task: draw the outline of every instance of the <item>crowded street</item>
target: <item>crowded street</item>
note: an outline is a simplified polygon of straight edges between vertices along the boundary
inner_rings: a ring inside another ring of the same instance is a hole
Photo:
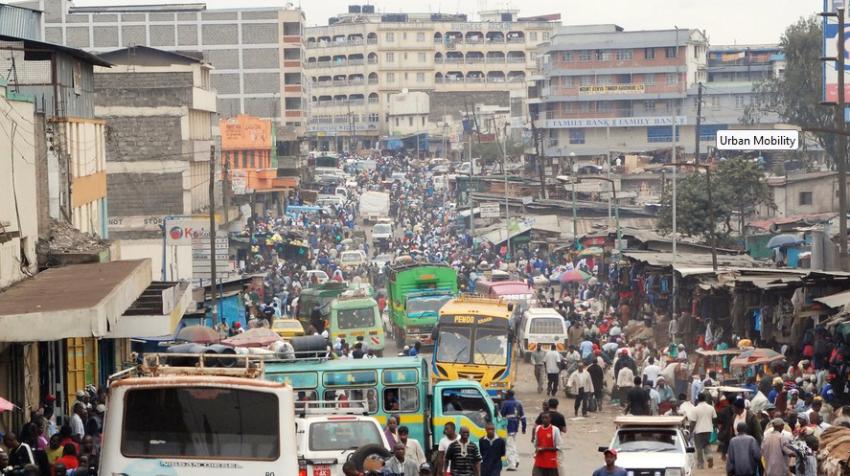
[[[291,2],[269,1],[106,5],[105,0],[0,2],[0,131],[0,271],[0,476],[850,476],[850,195],[847,177],[848,12],[845,1],[761,0],[571,2],[539,0],[522,5],[462,1],[445,11],[422,0]]]

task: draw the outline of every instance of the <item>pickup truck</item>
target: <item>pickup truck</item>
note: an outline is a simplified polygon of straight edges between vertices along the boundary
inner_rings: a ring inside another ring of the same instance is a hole
[[[385,192],[367,191],[360,195],[359,209],[360,215],[364,220],[373,222],[389,216],[390,202],[390,198],[389,194]]]
[[[694,448],[689,445],[690,436],[685,428],[685,417],[630,416],[616,416],[614,423],[617,428],[610,445],[598,448],[601,453],[610,447],[618,451],[616,464],[626,470],[632,476],[692,476],[695,469]]]
[[[362,467],[368,454],[376,454],[383,457],[389,457],[389,445],[380,423],[373,417],[339,413],[334,415],[318,416],[309,415],[295,420],[299,467],[310,476],[344,476],[342,465],[351,458],[356,466]],[[337,405],[341,402],[331,402]],[[336,411],[344,411],[344,408]]]

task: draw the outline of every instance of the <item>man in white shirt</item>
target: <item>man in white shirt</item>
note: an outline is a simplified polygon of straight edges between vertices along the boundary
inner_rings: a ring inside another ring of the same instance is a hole
[[[624,406],[626,401],[626,395],[630,389],[634,386],[634,372],[628,366],[623,366],[619,371],[616,377],[616,385],[618,394],[618,398],[622,406]]]
[[[587,417],[587,402],[588,396],[594,393],[594,387],[589,372],[586,372],[584,362],[579,363],[578,369],[571,374],[567,382],[570,386],[573,394],[577,395],[574,405],[574,413],[576,417],[580,406],[583,416]]]
[[[696,451],[698,468],[702,469],[707,456],[709,469],[713,467],[713,459],[710,455],[709,439],[713,430],[713,421],[718,417],[715,408],[707,403],[704,394],[700,393],[697,398],[698,402],[693,411],[695,421],[694,430],[694,440]]]
[[[409,438],[409,428],[406,426],[401,426],[397,428],[398,436],[398,440],[405,445],[405,458],[412,460],[416,463],[417,468],[427,461],[425,454],[420,444],[417,440]]]
[[[73,410],[73,415],[70,420],[71,433],[71,437],[78,443],[82,441],[83,436],[85,436],[85,429],[83,419],[86,413],[85,406],[83,402],[78,401],[74,403]]]
[[[650,357],[648,362],[650,363],[644,368],[642,375],[645,382],[654,387],[657,378],[661,372],[661,368],[655,364],[655,357]]]
[[[557,351],[554,345],[552,345],[546,354],[543,359],[545,368],[547,375],[547,395],[554,397],[556,396],[558,388],[558,379],[560,372],[561,355]]]
[[[438,475],[442,475],[450,471],[450,466],[445,457],[447,451],[450,445],[459,439],[459,436],[456,432],[455,422],[449,421],[444,425],[444,435],[438,445],[438,451],[437,466],[435,474]]]

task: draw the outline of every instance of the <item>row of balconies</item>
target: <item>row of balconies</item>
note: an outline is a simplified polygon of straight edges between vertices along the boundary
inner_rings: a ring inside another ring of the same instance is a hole
[[[313,88],[324,88],[346,86],[357,86],[365,84],[378,84],[378,78],[369,78],[368,80],[358,79],[339,80],[327,81],[322,81],[314,82],[312,85]]]
[[[527,58],[523,57],[472,57],[467,56],[466,58],[462,57],[451,57],[439,58],[435,57],[434,62],[436,64],[484,64],[482,63],[490,64],[513,63],[525,63]]]
[[[465,35],[458,33],[454,34],[449,34],[443,35],[439,33],[434,33],[433,40],[433,44],[444,44],[448,46],[458,44],[504,44],[506,43],[517,44],[525,43],[526,39],[524,33],[519,33],[506,37],[499,33],[488,33],[489,36],[477,35],[473,32],[469,32]],[[307,49],[359,46],[365,44],[373,45],[378,44],[378,38],[374,33],[370,33],[368,37],[364,40],[362,36],[331,40],[331,39],[316,40],[313,36],[306,39],[305,44]]]

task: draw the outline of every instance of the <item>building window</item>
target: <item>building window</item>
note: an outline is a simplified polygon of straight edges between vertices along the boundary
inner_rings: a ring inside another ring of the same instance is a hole
[[[425,116],[422,116],[421,119],[421,125],[424,126],[425,126]]]
[[[403,32],[402,35],[402,39],[405,40],[407,39],[407,32]]]
[[[588,102],[581,102],[579,106],[580,113],[581,112],[589,112],[590,110],[590,103]]]
[[[419,52],[418,55],[418,59],[419,63],[424,63],[427,61],[426,54],[425,52]]]
[[[673,126],[651,126],[646,128],[647,130],[647,142],[653,143],[654,142],[672,142]],[[676,128],[676,140],[679,141],[681,128]]]
[[[379,122],[379,117],[378,113],[370,113],[368,117],[368,121],[374,123]]]
[[[395,81],[395,76],[393,72],[388,72],[386,78],[388,83],[394,83]]]
[[[580,79],[580,85],[583,86],[589,86],[593,84],[593,77],[591,76],[581,76]]]
[[[585,144],[585,129],[569,129],[569,144]]]
[[[417,34],[416,38],[417,42],[424,42],[425,40],[425,33],[423,32],[417,32]]]
[[[409,126],[412,127],[413,125],[413,120],[414,120],[413,116],[410,116],[408,117],[409,121]]]
[[[617,76],[617,84],[631,84],[632,82],[632,75],[630,74],[620,74],[618,75]]]
[[[388,42],[394,42],[394,32],[387,32],[385,36],[385,40]]]
[[[812,205],[813,201],[813,196],[812,192],[799,192],[799,205]]]
[[[616,59],[619,61],[630,60],[634,57],[633,56],[632,50],[628,49],[624,50],[617,50],[616,55]]]
[[[565,62],[572,62],[573,58],[572,57],[572,53],[570,52],[563,52],[562,55],[562,61]]]
[[[394,61],[394,52],[387,52],[385,55],[385,59],[387,63],[393,63]]]
[[[544,41],[548,41],[550,37],[550,33],[548,32],[543,32],[542,35],[542,40]]]
[[[655,58],[655,49],[653,48],[645,48],[644,51],[645,59],[647,60],[651,60]]]
[[[746,100],[745,96],[741,95],[737,95],[735,96],[736,108],[743,108],[745,105]]]
[[[416,78],[417,83],[424,83],[425,81],[425,74],[421,72],[418,72]]]
[[[644,84],[647,85],[654,85],[655,83],[655,74],[644,74],[643,79]]]
[[[644,109],[647,111],[655,111],[656,107],[656,102],[652,100],[646,100],[648,101],[644,101]]]
[[[579,52],[579,61],[582,62],[587,62],[591,61],[591,51],[589,50],[583,50]]]
[[[613,84],[613,76],[609,75],[599,75],[596,79],[596,84],[599,85],[609,85]]]
[[[666,58],[676,58],[677,56],[677,47],[666,47],[665,50],[665,54]]]
[[[596,50],[596,60],[599,61],[606,61],[610,60],[610,51],[604,50]]]
[[[667,84],[670,85],[678,84],[679,77],[679,73],[668,73],[667,76]]]
[[[608,102],[604,101],[596,102],[597,112],[610,112],[611,108],[611,104]]]
[[[719,109],[720,107],[720,97],[718,96],[712,96],[710,100],[710,104],[713,110],[714,109]]]
[[[537,33],[536,31],[532,31],[530,32],[529,33],[529,40],[533,41],[537,41]]]
[[[399,125],[399,118],[397,117],[395,117],[395,126],[398,127]]]

